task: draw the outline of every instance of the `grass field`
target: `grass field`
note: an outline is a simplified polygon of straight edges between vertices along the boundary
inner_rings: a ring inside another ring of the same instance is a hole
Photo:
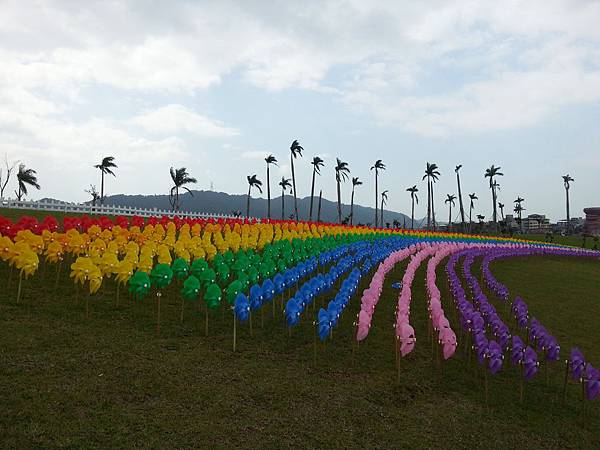
[[[456,356],[439,367],[433,360],[428,334],[423,269],[415,277],[411,318],[418,336],[415,351],[402,361],[400,384],[395,383],[393,315],[398,292],[390,284],[401,279],[405,266],[400,264],[388,275],[369,338],[352,355],[352,323],[359,308],[359,298],[353,298],[330,342],[318,347],[317,367],[313,363],[313,327],[306,319],[288,336],[280,311],[273,319],[271,307],[264,307],[264,326],[254,317],[254,337],[250,337],[247,325],[238,326],[238,353],[231,350],[232,319],[229,311],[223,321],[220,310],[211,315],[210,337],[203,336],[204,315],[187,304],[184,325],[179,324],[180,296],[172,291],[163,296],[161,335],[156,334],[154,304],[150,297],[137,304],[123,294],[117,307],[113,284],[90,300],[90,318],[85,318],[85,295],[76,304],[74,288],[64,272],[57,290],[53,291],[55,271],[48,271],[25,282],[22,303],[15,304],[16,282],[7,287],[9,275],[5,265],[0,270],[0,331],[0,448],[533,448],[600,448],[600,402],[587,402],[584,414],[579,386],[570,383],[566,403],[562,402],[563,363],[550,366],[547,383],[543,371],[525,387],[525,403],[519,404],[519,373],[510,365],[490,380],[489,405],[485,407],[483,371],[465,355],[461,342]],[[537,257],[495,261],[491,270],[516,294],[524,296],[531,310],[562,343],[564,357],[572,344],[580,347],[591,362],[599,366],[600,261]],[[459,329],[444,284],[443,303],[453,327]],[[446,279],[441,265],[437,280]],[[364,278],[359,293],[370,280]]]

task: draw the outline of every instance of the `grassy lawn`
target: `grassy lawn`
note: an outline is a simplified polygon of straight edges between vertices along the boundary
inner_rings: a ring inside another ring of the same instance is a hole
[[[352,323],[359,306],[357,297],[352,300],[330,342],[318,348],[317,368],[313,364],[313,329],[306,319],[288,335],[279,312],[274,320],[270,306],[265,307],[263,329],[259,317],[254,317],[254,337],[250,337],[247,325],[238,326],[238,353],[231,352],[232,315],[222,320],[220,310],[211,316],[210,337],[203,337],[204,314],[187,304],[185,324],[179,324],[179,297],[170,291],[163,297],[161,335],[156,334],[154,304],[150,297],[137,304],[123,294],[117,307],[113,285],[91,300],[89,319],[85,319],[84,295],[76,304],[73,286],[64,277],[54,293],[54,271],[25,282],[23,302],[15,304],[16,283],[0,291],[0,434],[3,448],[210,448],[598,448],[600,444],[600,402],[588,403],[584,424],[578,386],[570,384],[565,405],[560,399],[564,367],[560,364],[550,368],[548,386],[542,373],[525,387],[525,404],[518,403],[519,377],[516,368],[508,367],[490,381],[489,407],[485,408],[483,372],[458,349],[456,357],[437,368],[428,338],[423,269],[414,280],[412,317],[419,340],[414,352],[402,362],[401,381],[397,385],[393,350],[393,315],[397,292],[389,286],[403,275],[404,265],[389,274],[370,335],[352,358]],[[595,320],[600,308],[600,264],[596,261],[549,259],[498,261],[492,268],[514,293],[522,294],[537,317],[559,338],[564,347],[578,344],[592,362],[600,365],[600,331]],[[8,270],[1,267],[0,280],[6,287]],[[453,312],[448,314],[456,330],[456,318]],[[445,294],[447,311],[453,311]]]

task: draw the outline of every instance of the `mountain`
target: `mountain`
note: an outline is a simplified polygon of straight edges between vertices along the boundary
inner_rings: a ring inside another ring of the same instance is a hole
[[[231,195],[226,193],[210,191],[193,191],[193,196],[188,193],[180,194],[181,211],[230,214],[234,211],[240,211],[244,216],[246,209],[246,195]],[[105,197],[104,204],[148,208],[170,209],[169,195],[124,195],[120,194]],[[354,224],[371,224],[374,219],[374,209],[354,204]],[[337,203],[323,198],[321,212],[321,220],[327,222],[337,222]],[[267,200],[263,198],[251,198],[251,217],[267,217]],[[407,227],[410,227],[410,217],[398,212],[384,210],[384,222],[392,223],[397,219],[403,226],[405,219]],[[308,219],[310,204],[310,196],[298,200],[298,210],[301,220]],[[281,196],[271,199],[272,218],[281,219]],[[285,195],[285,219],[289,218],[293,211],[293,196]],[[349,215],[350,211],[350,205],[342,204],[342,217]],[[313,220],[316,219],[318,200],[316,196],[314,205]],[[421,226],[423,219],[415,220],[415,227]]]

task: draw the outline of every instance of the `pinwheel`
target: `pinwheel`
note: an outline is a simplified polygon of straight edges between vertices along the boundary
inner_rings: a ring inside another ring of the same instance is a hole
[[[149,276],[146,272],[137,270],[129,280],[129,292],[133,295],[134,299],[139,300],[143,299],[149,292],[151,288],[151,280]]]
[[[228,286],[226,290],[226,298],[227,302],[231,305],[233,305],[237,296],[241,291],[242,289],[242,285],[240,281],[238,280],[233,280]]]
[[[532,379],[539,370],[539,364],[535,350],[528,346],[524,349],[523,359],[521,363],[524,369],[523,375],[525,380],[528,381]]]
[[[489,370],[492,374],[496,374],[502,369],[503,359],[504,358],[502,349],[499,344],[495,340],[490,340],[488,346],[488,366]]]
[[[299,321],[301,313],[303,310],[303,306],[296,297],[292,297],[286,304],[285,309],[286,322],[288,327],[292,327],[296,325]]]
[[[585,385],[586,389],[585,388],[586,395],[588,400],[593,400],[597,398],[600,394],[600,371],[592,366],[591,364],[587,364],[585,371],[584,380]]]
[[[192,263],[190,267],[191,274],[193,275],[200,280],[201,280],[202,273],[209,268],[208,263],[203,259],[195,259]]]
[[[236,328],[237,320],[244,322],[248,320],[251,316],[250,309],[250,305],[248,299],[244,294],[240,292],[237,296],[234,303],[233,337],[233,351],[236,352]],[[250,333],[252,337],[252,328],[250,328]]]
[[[187,261],[183,258],[177,258],[172,262],[171,268],[174,274],[176,279],[180,281],[181,280],[188,277],[190,271],[190,267]]]
[[[209,310],[210,309],[216,309],[221,304],[222,292],[220,288],[217,284],[213,283],[208,286],[205,293],[204,300],[206,305],[205,326],[205,335],[208,336]]]

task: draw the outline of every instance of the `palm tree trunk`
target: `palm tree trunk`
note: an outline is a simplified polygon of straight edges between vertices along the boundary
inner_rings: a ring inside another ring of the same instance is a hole
[[[101,171],[101,205],[105,204],[104,203],[104,171]]]
[[[570,234],[570,213],[569,194],[569,188],[565,188],[566,192],[566,212],[567,216],[566,233],[569,234]]]
[[[341,181],[337,180],[337,192],[338,212],[338,221],[341,225],[342,218],[341,220],[341,189],[340,182]]]
[[[251,186],[249,186],[247,197],[247,210],[246,217],[249,218],[250,204],[250,198]]]
[[[428,198],[428,204],[427,202],[428,207],[427,214],[427,229],[430,230],[431,228],[431,187],[429,177],[427,177]]]
[[[384,225],[383,221],[383,217],[384,201],[383,196],[381,200],[380,217],[380,222],[379,224],[382,229]]]
[[[268,205],[268,214],[267,212],[268,219],[271,219],[271,204],[270,185],[270,174],[269,163],[267,163],[267,185]]]
[[[432,181],[431,186],[431,207],[432,221],[433,229],[435,232],[436,226],[435,212],[434,205],[434,185]]]
[[[310,211],[309,209],[309,221],[312,221],[313,206],[314,196],[314,190],[316,173],[316,169],[314,168],[313,170],[311,188]]]
[[[461,218],[461,223],[464,231],[465,220],[465,216],[463,202],[461,188],[460,180],[460,176],[458,172],[457,171],[457,175],[458,193],[460,210]]]
[[[412,198],[411,213],[411,229],[414,230],[414,198]]]
[[[448,226],[448,230],[450,230],[452,225],[451,217],[453,216],[451,214],[452,210],[452,206],[450,202],[449,207],[449,215]]]
[[[378,171],[376,167],[375,170],[375,220],[374,227],[377,228],[378,222]]]
[[[281,213],[281,220],[284,220],[284,215],[285,205],[284,201],[285,193],[285,192],[282,188],[282,193],[281,200],[282,198]]]
[[[350,224],[352,227],[353,223],[353,215],[354,197],[354,193],[355,189],[353,185],[351,197],[351,203],[350,220]]]
[[[322,190],[320,190],[319,197],[318,207],[318,211],[317,222],[320,222],[321,220],[321,214],[322,196]]]
[[[295,220],[298,220],[297,196],[294,165],[294,161],[293,152],[291,155],[291,166],[292,178],[293,188],[294,202]]]
[[[471,233],[472,229],[472,214],[473,206],[471,202],[469,213],[469,233]]]
[[[495,189],[493,185],[493,180],[494,179],[490,178],[490,187],[492,191],[493,211],[493,221],[495,225],[497,221],[496,196],[495,191]]]

